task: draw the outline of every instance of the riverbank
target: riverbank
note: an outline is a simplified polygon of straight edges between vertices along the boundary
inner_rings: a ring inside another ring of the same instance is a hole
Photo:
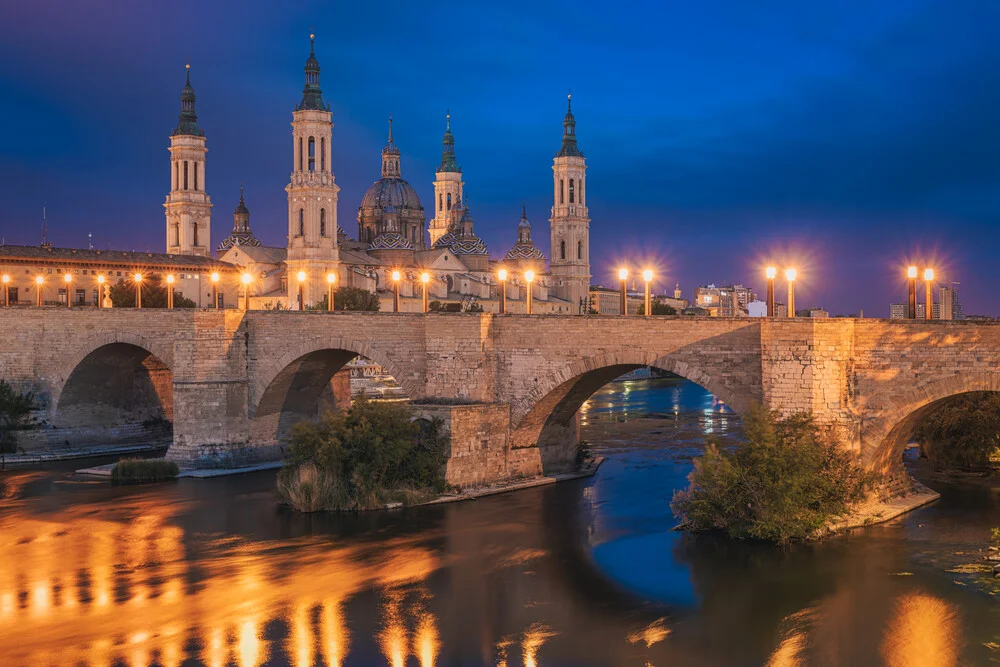
[[[140,454],[146,454],[166,451],[167,445],[160,443],[135,444],[112,446],[98,446],[37,451],[19,454],[0,454],[0,469],[9,468],[19,468],[71,460]]]
[[[885,500],[874,498],[860,505],[848,516],[839,518],[821,530],[816,537],[821,538],[845,532],[853,529],[887,522],[900,516],[938,500],[941,494],[915,480],[911,480],[913,490],[906,494]]]

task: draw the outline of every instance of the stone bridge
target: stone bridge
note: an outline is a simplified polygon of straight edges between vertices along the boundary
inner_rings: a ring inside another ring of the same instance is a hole
[[[418,417],[440,416],[453,433],[448,478],[455,484],[478,484],[510,477],[560,471],[572,465],[577,443],[577,408],[603,384],[632,369],[648,365],[668,370],[702,385],[739,413],[757,402],[786,413],[808,411],[833,428],[866,467],[885,472],[898,471],[901,452],[919,416],[932,406],[964,392],[1000,389],[1000,327],[954,321],[897,321],[866,319],[732,319],[677,317],[591,317],[544,315],[342,313],[253,311],[17,308],[0,311],[0,379],[37,391],[44,430],[34,432],[62,446],[114,439],[173,424],[168,456],[188,465],[219,465],[281,457],[281,442],[290,425],[336,402],[333,377],[353,356],[362,355],[385,367],[404,388]]]

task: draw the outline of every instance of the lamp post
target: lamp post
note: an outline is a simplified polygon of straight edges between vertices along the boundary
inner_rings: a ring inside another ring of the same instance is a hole
[[[166,278],[167,288],[167,308],[171,310],[174,306],[174,290],[175,276],[172,274],[168,274]]]
[[[628,271],[625,267],[619,269],[618,275],[620,282],[620,315],[625,316],[627,315],[627,294],[626,289],[627,285]]]
[[[4,307],[9,307],[9,285],[11,278],[9,274],[4,274],[1,279],[4,287],[5,296],[4,301]]]
[[[772,318],[775,317],[775,306],[774,283],[776,275],[776,268],[772,266],[768,266],[765,271],[767,280],[767,293],[766,297],[767,315]]]
[[[252,276],[249,272],[244,272],[241,276],[241,281],[243,285],[244,307],[245,312],[249,310],[249,287],[252,281]]]
[[[653,277],[653,272],[648,269],[643,271],[644,287],[645,285],[644,296],[644,312],[647,317],[651,315],[651,281]]]
[[[925,311],[925,319],[929,321],[933,319],[933,307],[932,282],[934,279],[934,270],[928,267],[924,272],[926,302]]]
[[[499,302],[499,306],[500,314],[506,314],[506,282],[508,275],[507,270],[503,268],[498,270],[497,276],[500,283]]]
[[[96,305],[99,309],[105,307],[103,306],[104,294],[104,285],[106,280],[104,274],[97,276],[98,290],[98,296]],[[168,299],[169,302],[169,296]]]
[[[526,301],[526,314],[532,314],[532,304],[533,302],[532,285],[535,275],[532,270],[529,270],[524,273],[524,277],[527,284]]]
[[[907,271],[908,283],[908,319],[916,319],[916,290],[917,268],[916,266],[910,266]]]
[[[217,272],[212,272],[210,275],[210,279],[212,283],[213,289],[212,293],[213,299],[213,305],[212,307],[217,309],[219,307],[218,290],[218,286],[220,279],[220,274]]]
[[[785,273],[786,279],[788,283],[788,311],[787,316],[795,318],[795,300],[794,283],[797,277],[797,271],[793,268],[788,268]]]
[[[133,276],[136,289],[136,300],[137,308],[142,309],[141,296],[141,285],[143,278],[142,273],[137,273]]]
[[[430,276],[428,272],[422,272],[420,276],[420,280],[422,284],[422,312],[427,313],[429,309],[428,292],[428,285],[430,280]]]
[[[327,300],[328,312],[334,312],[334,291],[337,278],[337,274],[334,272],[329,272],[327,275],[328,289]]]
[[[296,276],[298,281],[298,310],[304,310],[304,282],[306,279],[306,273],[303,271],[299,271]]]
[[[43,290],[44,278],[41,274],[35,277],[36,291],[36,298],[37,306],[40,307],[42,306],[42,294]]]
[[[67,303],[67,307],[72,307],[71,298],[71,288],[72,276],[69,272],[64,275],[64,280],[66,292]]]
[[[393,302],[393,312],[398,314],[400,306],[400,291],[399,283],[401,279],[401,272],[397,270],[392,270],[391,277],[393,284],[394,295]]]

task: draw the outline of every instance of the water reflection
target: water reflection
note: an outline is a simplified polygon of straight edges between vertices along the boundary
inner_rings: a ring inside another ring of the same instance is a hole
[[[253,475],[214,482],[192,481],[133,490],[73,482],[51,473],[7,473],[9,493],[0,506],[0,665],[258,666],[443,665],[700,665],[979,665],[991,657],[985,643],[998,640],[997,605],[927,566],[928,554],[956,552],[958,540],[981,540],[999,516],[988,493],[976,499],[979,514],[942,503],[919,515],[832,542],[781,551],[709,538],[688,538],[671,531],[670,492],[681,484],[707,431],[738,436],[738,418],[689,382],[657,381],[631,385],[628,422],[616,407],[625,398],[613,387],[597,394],[588,406],[585,435],[608,460],[596,479],[489,498],[467,504],[431,507],[390,514],[305,517],[281,511],[272,501],[273,475]]]

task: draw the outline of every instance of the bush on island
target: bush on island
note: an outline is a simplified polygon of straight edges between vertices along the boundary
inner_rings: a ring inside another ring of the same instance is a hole
[[[113,484],[129,484],[164,481],[174,479],[179,475],[179,468],[175,462],[164,459],[150,459],[126,458],[118,461],[112,469],[111,478]]]
[[[5,380],[0,380],[0,453],[13,453],[16,449],[16,431],[31,429],[35,425],[31,414],[35,408],[35,397],[32,391],[19,391]]]
[[[849,512],[852,505],[863,500],[876,479],[873,475],[863,472],[827,429],[818,427],[810,415],[800,414],[782,418],[775,412],[756,406],[743,419],[745,442],[728,451],[720,450],[714,442],[709,443],[703,456],[695,460],[688,488],[674,492],[671,507],[686,529],[693,531],[725,531],[732,537],[767,541],[780,544],[807,539],[832,520]]]
[[[289,439],[290,448],[288,462],[278,475],[278,492],[283,501],[300,511],[377,509],[392,501],[402,499],[409,501],[421,495],[439,494],[447,488],[444,475],[449,439],[443,433],[441,420],[413,420],[409,410],[402,404],[369,400],[364,394],[356,399],[347,411],[329,411],[316,421],[304,421],[293,426]]]

